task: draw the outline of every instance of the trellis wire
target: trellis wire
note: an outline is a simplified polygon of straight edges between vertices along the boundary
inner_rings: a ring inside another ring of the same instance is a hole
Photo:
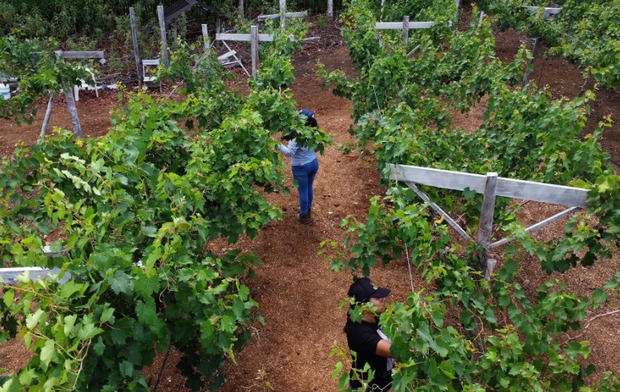
[[[416,291],[414,289],[414,287],[412,274],[411,267],[411,263],[409,258],[407,245],[406,242],[403,241],[405,247],[405,251],[407,262],[408,269],[410,281],[411,289],[412,292]]]

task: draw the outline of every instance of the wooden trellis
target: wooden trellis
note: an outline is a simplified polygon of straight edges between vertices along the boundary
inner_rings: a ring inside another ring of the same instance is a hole
[[[540,38],[532,38],[533,47],[532,52],[532,59],[528,62],[528,66],[525,72],[522,84],[522,88],[528,84],[530,77],[533,71],[534,67],[535,60],[540,47]],[[543,18],[546,20],[553,17],[561,12],[562,8],[550,7],[543,7],[544,11]],[[525,9],[531,12],[537,12],[541,7],[533,6],[526,6]]]
[[[303,17],[307,17],[307,12],[296,12],[286,13],[286,0],[279,0],[279,6],[280,12],[277,14],[265,15],[261,15],[257,17],[257,22],[263,22],[267,20],[274,19],[280,19],[281,23],[281,28],[284,32],[286,24],[286,18]]]
[[[30,280],[46,279],[50,280],[53,275],[59,275],[61,272],[60,268],[46,269],[39,267],[16,267],[12,268],[0,268],[0,284],[14,284],[27,277]],[[61,255],[64,253],[51,251],[50,246],[45,246],[42,250],[45,255],[49,257],[56,257]],[[66,272],[60,282],[63,283],[71,279],[70,273]]]
[[[252,73],[252,77],[256,77],[259,60],[259,42],[273,42],[274,38],[274,34],[258,34],[258,26],[252,25],[250,34],[226,33],[220,33],[216,34],[216,40],[227,41],[232,41],[251,42]],[[306,41],[319,39],[319,37],[312,37],[304,39]],[[291,34],[288,39],[293,40],[295,39]]]
[[[68,110],[70,115],[74,133],[75,136],[79,138],[83,137],[83,133],[81,127],[78,115],[73,88],[70,87],[65,90],[64,94],[66,99]],[[97,59],[101,62],[105,61],[104,51],[56,51],[55,54],[57,58],[63,61],[66,59]],[[50,94],[50,96],[47,107],[40,134],[40,137],[44,136],[51,116],[54,102],[54,94]]]
[[[531,75],[533,71],[536,57],[539,50],[540,44],[540,38],[530,38],[533,45],[532,52],[532,59],[528,61],[528,66],[524,74],[524,77],[522,83],[522,88],[526,86],[529,81]],[[552,17],[554,17],[561,12],[562,8],[560,7],[550,7],[528,6],[523,6],[524,9],[530,12],[537,12],[542,8],[544,11],[543,18],[546,20]],[[485,14],[484,11],[479,12],[478,28],[482,23],[482,21]]]
[[[408,42],[409,30],[416,29],[427,29],[432,27],[435,23],[431,21],[419,22],[410,22],[409,16],[404,16],[402,22],[377,22],[375,26],[375,30],[402,30],[402,40],[406,49]],[[455,0],[455,5],[457,9],[455,20],[458,20],[458,10],[460,6],[460,0]],[[381,7],[381,15],[383,15],[383,11],[385,2],[386,1],[382,0]],[[407,54],[410,55],[418,49],[417,47]],[[449,27],[453,26],[452,21],[449,21]]]
[[[416,184],[461,191],[469,189],[483,195],[483,201],[477,240],[475,241],[484,249],[485,277],[490,280],[496,261],[488,256],[491,250],[511,242],[514,238],[505,238],[492,243],[491,238],[493,226],[493,216],[496,196],[535,201],[566,206],[570,208],[526,228],[525,233],[531,233],[586,206],[586,201],[588,190],[579,188],[498,177],[496,172],[483,175],[404,165],[389,164],[390,179],[404,182],[439,214],[444,216],[445,221],[449,224],[464,238],[468,241],[474,241],[459,224],[417,187]]]
[[[431,28],[435,23],[431,21],[421,22],[409,22],[409,16],[404,16],[403,21],[401,22],[377,22],[375,26],[375,30],[402,30],[402,39],[405,49],[408,43],[409,30],[416,29],[426,29]],[[408,53],[410,54],[416,50],[417,48]]]

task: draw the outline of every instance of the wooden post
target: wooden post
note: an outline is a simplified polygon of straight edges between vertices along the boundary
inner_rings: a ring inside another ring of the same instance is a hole
[[[459,16],[460,0],[455,0],[456,11],[455,18],[454,28],[456,29],[456,28],[458,24]],[[450,21],[450,27],[452,27],[452,21]]]
[[[402,34],[402,38],[405,50],[405,52],[407,47],[408,41],[409,21],[409,16],[404,16],[403,23]]]
[[[238,12],[240,19],[243,19],[244,17],[244,0],[239,0],[239,7]]]
[[[482,209],[478,234],[478,244],[483,247],[483,262],[485,269],[485,277],[488,273],[490,280],[490,274],[489,270],[493,268],[489,262],[489,248],[493,226],[493,216],[495,204],[497,180],[498,176],[496,172],[487,173],[483,197]]]
[[[169,65],[168,53],[166,33],[166,28],[164,14],[164,7],[161,5],[157,5],[157,12],[159,21],[161,41],[161,56],[164,66],[168,67]]]
[[[208,33],[208,29],[206,24],[202,24],[201,27],[202,28],[203,42],[205,50],[206,51],[208,51],[210,47],[210,43]]]
[[[74,134],[76,138],[82,138],[83,135],[74,98],[72,86],[68,86],[64,92],[66,100],[69,113],[71,118],[73,129]],[[63,51],[56,51],[55,54],[57,59],[64,62]],[[51,113],[51,107],[50,110]]]
[[[136,26],[135,21],[135,15],[134,8],[130,6],[129,10],[130,16],[130,20],[132,32],[132,38],[134,49],[135,60],[136,66],[137,76],[140,81],[142,81],[142,70],[140,64],[140,59],[138,43]]]
[[[77,109],[73,93],[73,89],[70,87],[65,90],[65,95],[67,103],[68,110],[71,117],[71,120],[75,137],[78,138],[83,138],[83,134],[80,123]]]
[[[177,20],[175,20],[172,25],[172,46],[173,50],[176,49],[178,49],[177,45],[178,35],[178,27],[176,21]]]
[[[50,97],[48,103],[47,108],[43,122],[40,134],[40,137],[42,137],[46,134],[46,130],[51,116],[54,100],[54,94],[50,94]]]
[[[215,28],[216,34],[221,32],[222,31],[221,26],[221,19],[218,15],[216,18]]]
[[[252,77],[256,79],[259,57],[259,45],[258,26],[252,24],[251,29],[251,46],[252,68]]]
[[[280,15],[281,29],[283,31],[285,30],[286,20],[286,0],[279,0]]]
[[[333,19],[333,0],[328,0],[327,3],[327,14],[330,19]]]
[[[485,16],[484,11],[481,10],[479,13],[479,18],[477,27],[480,27],[483,21],[484,16],[484,14]]]
[[[537,54],[539,50],[540,45],[539,41],[540,42],[538,38],[534,38],[533,40],[534,42],[534,46],[532,52],[532,58],[528,63],[528,64],[527,68],[524,74],[524,78],[522,84],[522,88],[523,88],[528,84],[530,77],[533,72]]]

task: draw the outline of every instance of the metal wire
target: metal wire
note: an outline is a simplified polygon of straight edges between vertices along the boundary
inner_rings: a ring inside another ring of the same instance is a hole
[[[411,264],[408,253],[408,249],[407,246],[405,242],[403,242],[405,247],[406,256],[408,269],[411,287],[411,291],[413,292],[415,291],[414,288],[413,279],[412,275]]]

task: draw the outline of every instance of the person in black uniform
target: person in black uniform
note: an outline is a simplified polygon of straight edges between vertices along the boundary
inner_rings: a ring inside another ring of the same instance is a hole
[[[353,322],[348,314],[345,329],[349,350],[357,354],[352,365],[350,387],[355,390],[363,385],[359,380],[354,379],[354,373],[358,374],[366,382],[370,376],[362,371],[367,362],[374,372],[374,376],[370,382],[368,391],[387,391],[391,389],[392,378],[391,371],[394,361],[390,353],[391,341],[381,331],[378,324],[378,317],[385,309],[385,301],[390,292],[388,288],[376,287],[367,277],[356,280],[349,288],[348,295],[354,298],[356,305],[362,305],[370,302],[377,308],[376,314],[370,311],[364,312],[361,322]]]

